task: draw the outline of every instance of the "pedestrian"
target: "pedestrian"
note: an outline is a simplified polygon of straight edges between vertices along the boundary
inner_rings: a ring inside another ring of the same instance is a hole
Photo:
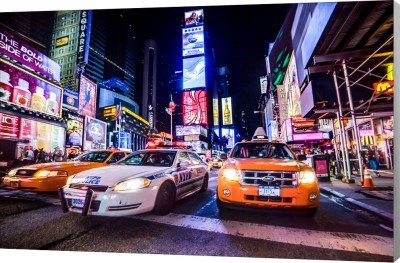
[[[52,156],[52,160],[56,162],[60,162],[63,161],[63,153],[59,146],[56,146]]]
[[[378,169],[377,166],[376,155],[374,147],[371,147],[371,150],[368,151],[368,158],[370,170],[371,169],[375,171]]]
[[[33,151],[34,153],[34,162],[36,163],[37,158],[39,151],[37,148]],[[33,148],[32,146],[31,149]]]
[[[45,162],[45,154],[43,148],[40,148],[38,154],[37,153],[36,163],[41,163]]]
[[[34,147],[29,147],[29,149],[28,147],[24,153],[23,164],[25,165],[29,165],[34,163],[34,153],[32,149]]]

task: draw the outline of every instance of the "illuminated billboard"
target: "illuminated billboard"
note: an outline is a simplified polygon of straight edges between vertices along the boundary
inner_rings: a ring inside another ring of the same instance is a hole
[[[214,126],[218,126],[219,122],[218,104],[218,99],[214,99],[212,100],[213,104],[213,122]]]
[[[182,29],[182,47],[183,57],[188,56],[204,54],[204,35],[203,26],[200,26],[196,27],[186,28]]]
[[[203,135],[203,136],[207,137],[207,129],[199,125],[184,126],[182,125],[176,125],[176,134],[177,136],[196,135]]]
[[[203,56],[199,56],[201,57],[197,57],[187,58],[183,59],[183,89],[199,88],[204,87],[206,86],[205,69],[205,57]]]
[[[214,131],[217,136],[221,138],[222,143],[226,144],[227,149],[228,148],[232,148],[235,142],[235,133],[234,129],[230,129],[224,128],[221,129],[222,134],[222,138],[219,133],[219,129],[217,128],[215,128]]]
[[[183,92],[183,121],[184,125],[203,124],[208,125],[207,118],[207,99],[205,90],[195,90],[193,91],[187,91]]]
[[[106,149],[106,139],[107,127],[107,123],[90,117],[86,116],[85,120],[84,145],[84,150]]]
[[[185,12],[184,15],[185,23],[185,27],[189,27],[194,26],[203,25],[204,21],[204,10],[202,9],[198,9],[200,10],[196,10]]]
[[[84,76],[82,74],[79,87],[79,109],[78,113],[82,115],[87,116],[94,118],[96,113],[96,101],[97,85]]]
[[[24,69],[2,60],[0,60],[0,74],[3,84],[0,88],[0,100],[2,100],[25,108],[55,116],[61,117],[61,110],[60,108],[63,92],[61,88],[39,77]]]
[[[68,113],[67,116],[67,120],[66,122],[67,128],[66,132],[67,146],[82,146],[83,132],[83,125],[84,121],[83,117],[81,117]]]
[[[222,99],[222,105],[223,125],[231,125],[233,124],[232,115],[232,110],[231,97],[227,97]]]

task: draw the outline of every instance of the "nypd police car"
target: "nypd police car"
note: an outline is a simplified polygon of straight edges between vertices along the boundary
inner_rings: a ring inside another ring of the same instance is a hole
[[[172,211],[176,201],[198,192],[203,192],[207,190],[209,177],[209,168],[195,152],[185,149],[147,149],[134,152],[117,163],[108,167],[91,169],[71,176],[65,186],[59,189],[59,195],[64,212],[74,212],[84,215],[117,216],[135,215],[150,212],[160,215],[165,215]]]

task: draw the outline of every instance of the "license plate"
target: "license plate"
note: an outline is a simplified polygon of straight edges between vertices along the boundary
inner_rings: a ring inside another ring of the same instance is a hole
[[[83,199],[72,199],[72,203],[71,203],[73,207],[77,207],[82,208],[84,206],[85,200]]]
[[[20,181],[10,181],[10,186],[15,188],[19,188],[20,186]]]
[[[258,195],[261,196],[280,196],[280,188],[277,186],[259,186],[258,189]]]

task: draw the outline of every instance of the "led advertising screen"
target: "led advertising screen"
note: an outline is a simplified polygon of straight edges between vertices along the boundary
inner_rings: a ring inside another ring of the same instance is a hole
[[[223,121],[223,125],[232,125],[233,123],[232,112],[232,108],[231,97],[227,97],[222,99],[222,109]]]
[[[0,73],[2,77],[2,82],[7,84],[0,87],[0,100],[2,100],[25,108],[59,117],[61,116],[61,110],[60,108],[63,92],[61,88],[21,68],[17,67],[12,64],[2,60],[0,60]]]
[[[192,91],[187,91],[183,92],[183,121],[184,125],[203,124],[207,125],[207,99],[205,90],[194,90]]]
[[[5,29],[1,28],[0,31],[0,53],[1,53],[40,73],[56,81],[60,81],[60,65],[43,54],[39,52],[26,43],[17,38],[13,35],[6,31]]]
[[[198,9],[200,10],[195,10],[186,12],[184,13],[185,27],[189,27],[194,26],[203,25],[204,21],[204,10],[202,9]]]
[[[82,146],[83,136],[83,128],[84,118],[79,116],[78,116],[68,113],[67,118],[66,124],[67,126],[66,136],[67,142],[67,146]]]
[[[199,88],[204,87],[206,86],[205,69],[205,57],[203,56],[199,56],[201,57],[197,57],[187,58],[183,59],[183,89]]]
[[[228,148],[232,148],[235,142],[234,137],[235,139],[235,133],[234,129],[221,128],[222,135],[221,139],[223,143],[226,143],[226,147]],[[219,133],[219,129],[214,129],[214,132],[218,135],[216,136],[220,137]]]
[[[85,120],[84,135],[84,150],[105,149],[106,149],[106,141],[107,123],[90,117],[86,116]]]
[[[184,126],[182,125],[176,125],[176,134],[177,136],[196,135],[202,135],[206,137],[207,137],[207,129],[199,125]]]
[[[78,111],[79,103],[79,99],[78,101],[79,95],[79,93],[65,88],[64,90],[63,97],[63,108],[67,108],[76,111]]]
[[[214,99],[212,100],[213,102],[213,120],[214,126],[218,126],[219,122],[219,118],[218,105],[218,99]]]
[[[95,117],[96,109],[96,101],[97,85],[84,76],[82,74],[79,87],[79,109],[78,113],[82,115],[87,116],[94,118]]]
[[[186,28],[182,29],[182,47],[183,57],[204,54],[204,35],[203,26],[200,26],[196,27]]]

